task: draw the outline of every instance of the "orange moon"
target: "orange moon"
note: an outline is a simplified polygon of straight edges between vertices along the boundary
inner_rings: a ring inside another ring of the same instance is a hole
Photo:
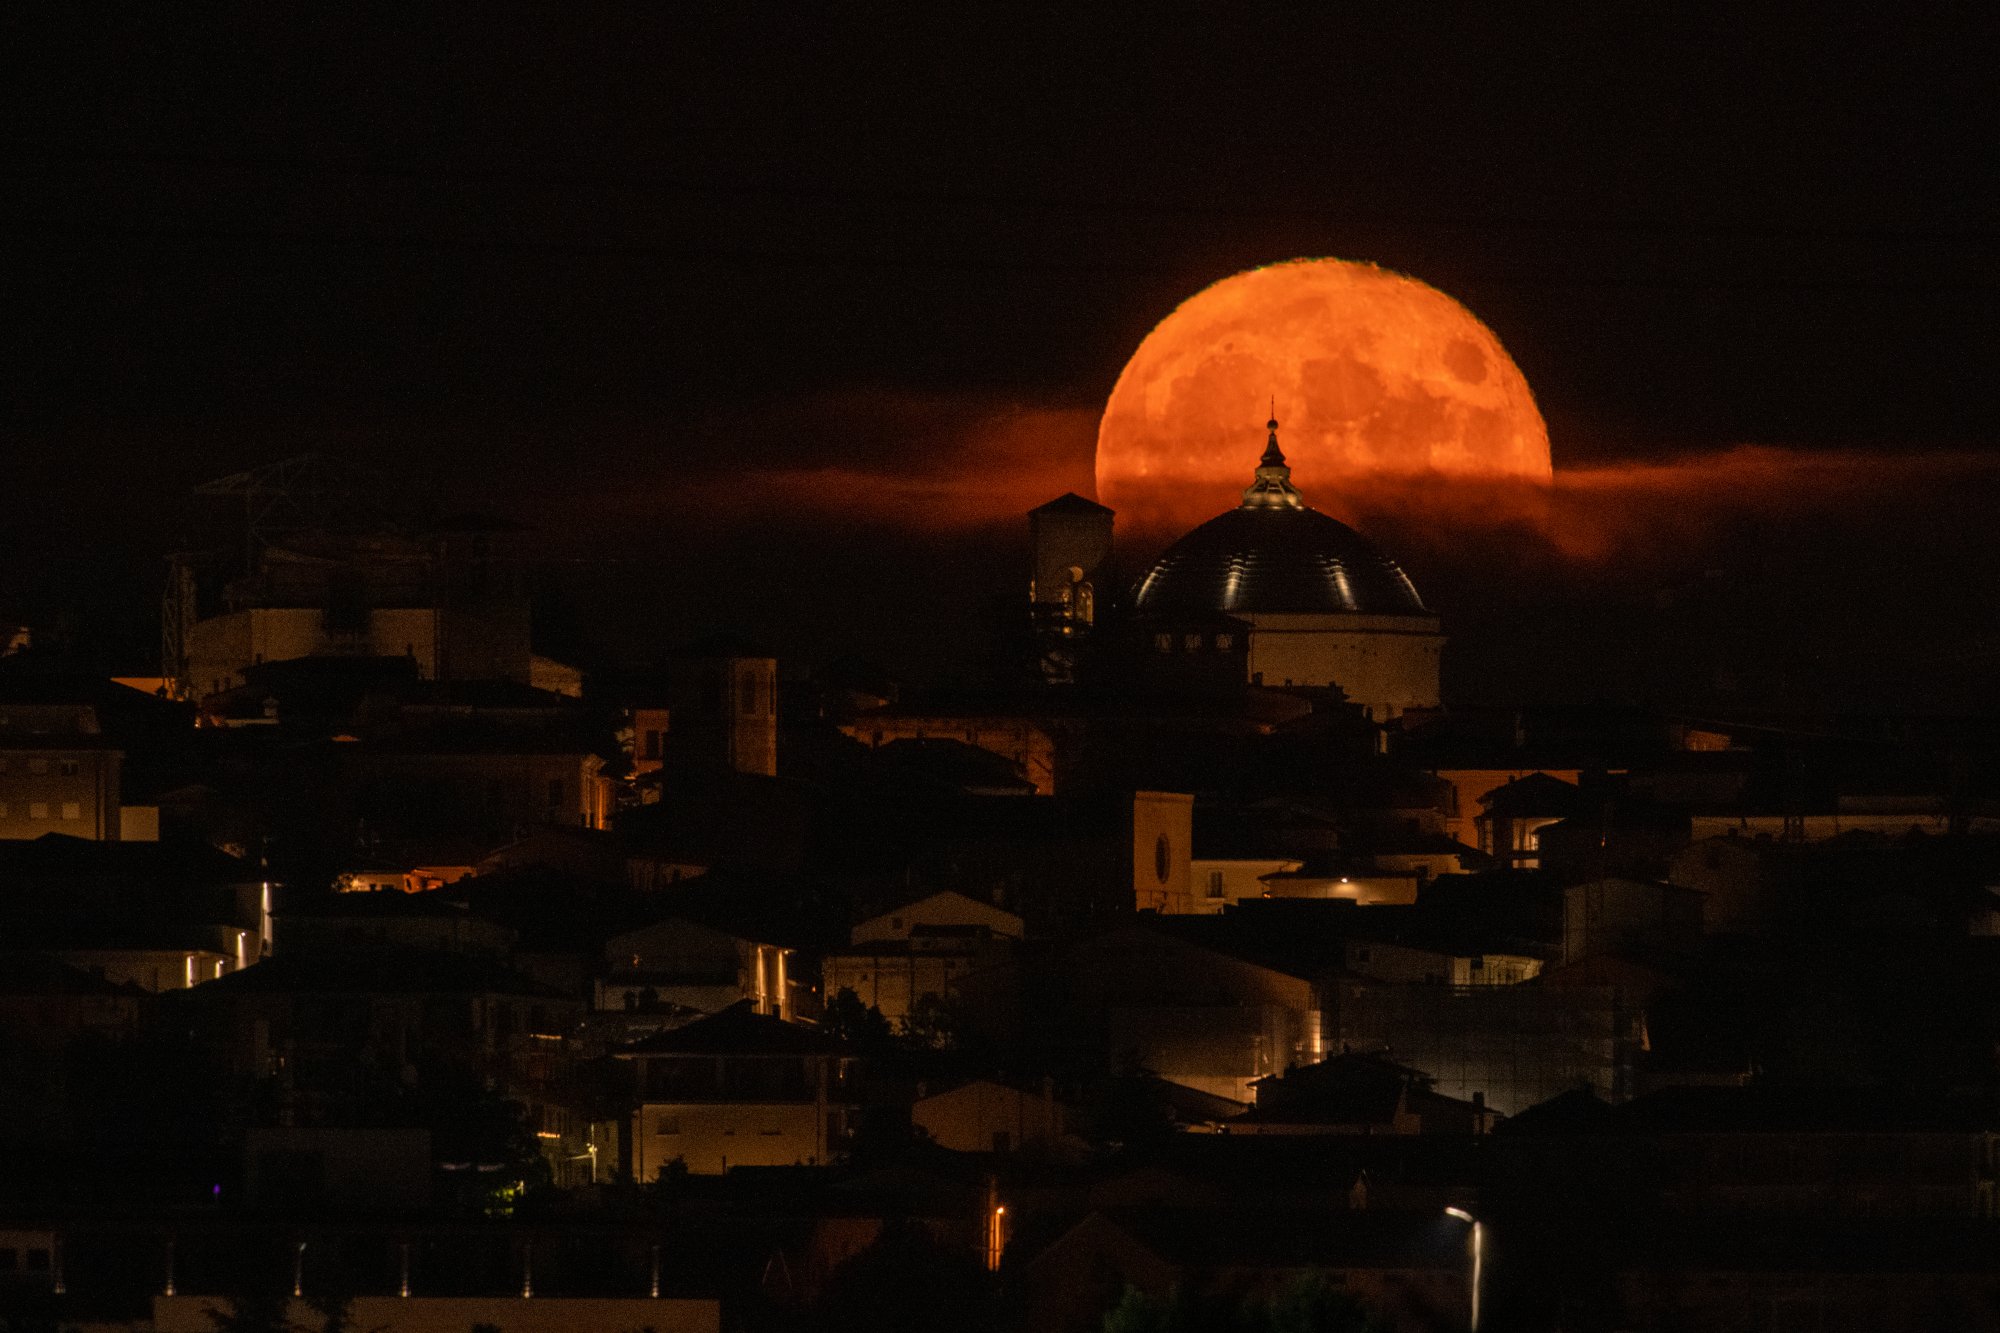
[[[1435,479],[1547,484],[1553,479],[1546,427],[1524,378],[1495,335],[1457,301],[1420,281],[1363,262],[1304,258],[1240,273],[1216,283],[1182,303],[1146,337],[1121,372],[1101,419],[1096,452],[1097,498],[1137,526],[1188,526],[1233,505],[1257,464],[1274,398],[1280,442],[1308,504],[1324,508],[1343,485]]]

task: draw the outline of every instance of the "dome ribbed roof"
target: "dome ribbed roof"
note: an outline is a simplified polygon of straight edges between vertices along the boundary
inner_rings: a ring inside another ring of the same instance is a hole
[[[1194,528],[1169,547],[1140,581],[1133,596],[1136,609],[1143,613],[1354,613],[1388,615],[1429,615],[1401,566],[1353,528],[1302,503],[1277,444],[1273,420],[1271,440],[1242,505]]]

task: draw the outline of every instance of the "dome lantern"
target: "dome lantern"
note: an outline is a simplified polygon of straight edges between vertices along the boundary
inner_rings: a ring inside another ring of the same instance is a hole
[[[1273,411],[1273,417],[1267,422],[1268,436],[1266,448],[1260,460],[1251,485],[1243,493],[1242,505],[1247,508],[1303,508],[1302,496],[1290,480],[1291,470],[1287,464],[1277,438],[1278,422]]]
[[[1255,613],[1429,616],[1414,587],[1398,563],[1349,525],[1305,505],[1279,447],[1273,418],[1264,454],[1240,505],[1196,527],[1171,545],[1155,562],[1134,590],[1134,606],[1141,613]]]

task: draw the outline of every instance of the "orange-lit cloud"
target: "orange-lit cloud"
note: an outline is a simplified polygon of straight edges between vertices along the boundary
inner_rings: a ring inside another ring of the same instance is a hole
[[[612,521],[662,521],[704,528],[730,528],[751,524],[782,528],[804,523],[822,527],[928,533],[970,530],[1020,520],[1029,509],[1067,490],[1091,494],[1095,410],[908,393],[851,392],[745,410],[665,434],[655,465],[641,468],[614,493],[578,496],[578,505]]]
[[[568,502],[600,534],[606,522],[627,532],[820,530],[858,541],[1018,529],[1027,510],[1065,491],[1093,495],[1093,456],[1100,414],[1092,408],[893,392],[850,392],[745,410],[666,432],[609,494],[589,486]],[[1795,529],[1853,526],[1880,533],[1965,496],[2000,491],[2000,460],[1979,452],[1884,453],[1743,445],[1652,460],[1556,467],[1553,485],[1433,474],[1322,477],[1301,466],[1294,474],[1308,504],[1353,523],[1417,567],[1500,565],[1610,573],[1685,560],[1779,526]],[[1120,513],[1119,543],[1128,560],[1140,559],[1236,499],[1202,486],[1167,521]]]
[[[1310,477],[1296,476],[1308,503],[1371,532],[1393,548],[1451,560],[1455,555],[1577,567],[1640,566],[1662,560],[1683,561],[1711,545],[1739,543],[1748,534],[1842,524],[1878,531],[1900,523],[1916,523],[1948,498],[1990,493],[2000,482],[2000,457],[1973,451],[1887,454],[1856,450],[1802,450],[1763,445],[1745,445],[1642,462],[1602,463],[1556,469],[1552,487],[1437,476],[1352,479],[1316,487]]]

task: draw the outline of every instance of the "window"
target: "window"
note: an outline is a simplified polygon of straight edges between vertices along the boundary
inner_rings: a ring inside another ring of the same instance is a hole
[[[1211,870],[1208,875],[1208,885],[1207,896],[1211,899],[1221,899],[1225,894],[1224,872],[1220,870]]]
[[[30,802],[28,808],[30,820],[45,820],[49,818],[49,805],[45,802]]]
[[[661,1115],[655,1121],[655,1133],[659,1136],[675,1136],[681,1133],[681,1124],[678,1116],[670,1115]]]
[[[1201,651],[1201,636],[1197,634],[1188,634],[1183,637],[1183,647],[1186,652],[1194,653]]]
[[[1166,835],[1162,834],[1156,839],[1154,861],[1157,880],[1163,884],[1168,881],[1171,861],[1171,845]]]
[[[1154,635],[1154,644],[1156,652],[1163,654],[1171,653],[1173,648],[1173,635],[1163,633]]]
[[[662,751],[662,733],[657,729],[648,729],[644,734],[644,746],[643,757],[649,760],[661,759]]]
[[[60,776],[75,777],[79,772],[79,761],[72,759],[62,759],[57,766]]]
[[[63,802],[61,809],[61,818],[66,821],[79,821],[82,817],[81,805],[77,802]]]
[[[1220,633],[1215,636],[1214,644],[1217,651],[1231,651],[1234,646],[1234,635],[1229,633]]]
[[[28,761],[28,771],[32,774],[47,774],[49,766],[48,760],[44,758],[33,758]]]

